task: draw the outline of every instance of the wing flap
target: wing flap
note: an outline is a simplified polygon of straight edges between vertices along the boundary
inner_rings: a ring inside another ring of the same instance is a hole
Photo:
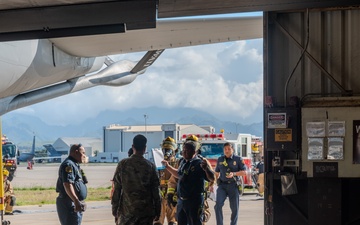
[[[152,29],[135,30],[124,33],[74,37],[58,38],[50,39],[56,46],[69,54],[76,56],[89,57],[111,55],[134,52],[150,51],[155,50],[215,43],[242,40],[261,38],[263,37],[263,18],[259,17],[229,17],[219,18],[197,19],[158,20],[156,28]]]

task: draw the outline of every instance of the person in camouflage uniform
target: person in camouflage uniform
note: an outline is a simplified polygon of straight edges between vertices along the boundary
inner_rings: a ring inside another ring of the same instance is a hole
[[[174,198],[174,192],[176,185],[171,184],[169,185],[169,179],[171,176],[170,172],[164,169],[159,171],[160,181],[160,187],[162,199],[161,208],[161,214],[159,220],[154,221],[154,225],[160,225],[164,224],[165,215],[169,225],[176,225],[176,204],[168,204],[168,198]],[[168,161],[171,166],[175,167],[176,161],[175,155],[176,145],[175,140],[170,137],[165,138],[162,143],[162,148],[164,156],[164,160]]]
[[[145,153],[147,140],[145,136],[139,134],[134,137],[132,146],[134,153],[131,157],[123,159],[119,162],[113,177],[114,185],[114,192],[111,201],[112,209],[112,213],[115,218],[115,223],[118,225],[152,225],[154,220],[159,220],[161,209],[161,200],[159,188],[160,182],[157,173],[156,166],[151,162],[143,157],[144,153]]]

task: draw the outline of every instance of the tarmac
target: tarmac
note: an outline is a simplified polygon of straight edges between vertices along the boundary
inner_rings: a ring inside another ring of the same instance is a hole
[[[15,224],[38,225],[53,225],[60,224],[58,218],[55,205],[38,205],[34,206],[14,206],[14,215],[5,215],[2,220],[10,221],[11,225]],[[53,186],[57,178],[57,171],[59,164],[49,165],[36,164],[33,170],[27,170],[25,166],[20,166],[13,181],[13,185],[19,187],[46,186]],[[264,199],[259,197],[254,193],[249,194],[244,194],[240,199],[240,204],[238,224],[245,225],[259,225],[264,224]],[[83,216],[82,225],[114,225],[114,218],[111,213],[111,205],[109,200],[105,201],[87,202],[87,209]],[[103,165],[97,165],[89,164],[83,166],[89,180],[89,187],[107,187],[111,184],[110,180],[115,170],[116,164]],[[230,217],[231,213],[228,200],[226,201],[223,209],[225,225],[230,224]],[[208,225],[216,225],[214,209],[215,201],[209,200],[211,215]]]

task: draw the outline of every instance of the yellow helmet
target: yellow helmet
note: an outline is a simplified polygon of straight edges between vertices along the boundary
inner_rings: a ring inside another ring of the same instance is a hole
[[[176,144],[174,139],[169,136],[167,138],[163,140],[162,147],[164,149],[168,149],[175,150],[176,148]]]
[[[195,149],[196,151],[200,149],[201,145],[201,143],[199,141],[198,137],[194,135],[188,135],[190,136],[186,137],[184,144],[188,142],[192,142],[196,144],[196,149]]]
[[[9,171],[7,169],[3,169],[3,175],[8,176],[9,176]]]
[[[198,142],[198,137],[194,135],[189,135],[188,138],[187,136],[185,141],[193,141]]]

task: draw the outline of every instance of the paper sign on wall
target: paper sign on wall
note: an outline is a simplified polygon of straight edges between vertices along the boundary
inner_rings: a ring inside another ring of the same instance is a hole
[[[323,155],[324,145],[324,139],[322,138],[308,138],[308,160],[319,160],[324,159],[324,153]]]
[[[334,136],[341,137],[345,136],[345,121],[329,121],[328,124],[328,136]]]
[[[306,128],[307,136],[310,137],[325,137],[325,122],[307,122],[306,124]]]

